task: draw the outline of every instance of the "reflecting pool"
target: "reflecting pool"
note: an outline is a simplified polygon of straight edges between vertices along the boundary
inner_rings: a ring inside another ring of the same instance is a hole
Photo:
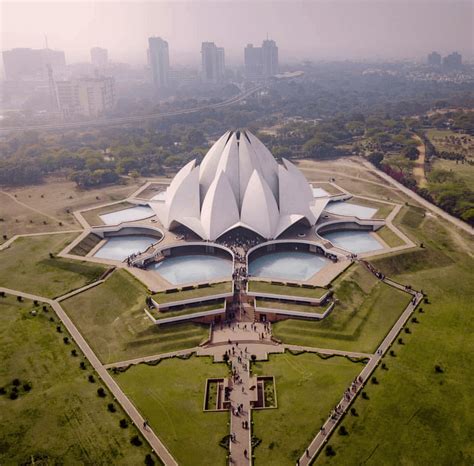
[[[233,269],[231,260],[216,256],[201,254],[191,254],[182,256],[173,256],[165,259],[161,262],[150,265],[149,270],[154,270],[164,277],[167,281],[175,285],[197,282],[205,282],[214,281],[220,279],[231,279]]]
[[[382,244],[368,231],[356,230],[348,230],[346,231],[338,231],[321,234],[321,236],[330,241],[335,245],[353,253],[360,253],[379,250],[383,248]]]
[[[94,255],[94,257],[113,260],[122,261],[134,253],[144,252],[150,245],[159,241],[156,237],[145,235],[127,235],[125,236],[110,237],[107,241]]]
[[[154,211],[148,206],[136,206],[129,208],[120,210],[106,214],[100,215],[101,220],[107,225],[114,225],[119,224],[123,222],[127,222],[144,219],[150,217],[154,215]]]
[[[331,202],[326,206],[325,210],[332,213],[339,215],[348,216],[355,216],[362,219],[368,219],[374,216],[378,209],[351,203],[343,201],[339,201],[335,202]]]
[[[302,281],[309,280],[312,276],[323,268],[330,261],[319,255],[303,251],[280,251],[270,253],[256,258],[249,263],[249,273],[251,276],[274,279]]]

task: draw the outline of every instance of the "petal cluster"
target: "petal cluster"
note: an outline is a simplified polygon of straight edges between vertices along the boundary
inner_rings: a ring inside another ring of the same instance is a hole
[[[199,165],[194,161],[187,164],[177,173],[167,190],[163,201],[155,201],[150,203],[164,227],[170,230],[179,225],[184,225],[205,240],[215,240],[223,234],[237,227],[243,227],[253,231],[267,239],[276,238],[295,223],[303,219],[310,225],[314,225],[327,203],[327,199],[314,199],[312,189],[304,176],[296,166],[283,158],[283,165],[278,164],[274,157],[261,141],[248,131],[228,131],[213,145]]]

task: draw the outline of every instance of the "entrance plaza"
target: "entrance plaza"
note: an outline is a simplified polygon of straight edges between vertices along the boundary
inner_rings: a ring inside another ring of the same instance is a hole
[[[278,358],[285,358],[291,368],[316,361],[316,369],[331,357],[341,368],[340,382],[325,388],[332,394],[319,418],[304,419],[306,445],[299,445],[290,462],[307,466],[318,455],[424,296],[422,292],[391,280],[369,262],[372,257],[416,247],[414,243],[392,222],[402,206],[387,200],[354,196],[332,180],[312,186],[289,160],[279,165],[260,141],[247,131],[228,132],[212,147],[199,167],[192,162],[184,167],[169,184],[148,182],[125,201],[96,206],[73,213],[83,228],[79,235],[57,254],[58,258],[105,267],[99,279],[54,298],[0,288],[5,292],[50,304],[80,349],[164,464],[186,464],[185,443],[177,447],[178,438],[171,438],[153,414],[157,398],[138,395],[143,386],[133,389],[131,375],[146,363],[149,372],[163,364],[186,364],[188,358],[211,358],[221,375],[204,377],[195,388],[202,395],[196,412],[204,425],[226,411],[229,421],[220,443],[204,446],[222,453],[229,465],[249,465],[257,458],[267,458],[279,434],[265,432],[265,424],[280,413],[291,413],[288,390],[289,375],[266,372],[266,367],[278,367]],[[141,343],[131,338],[122,344],[111,332],[118,325],[148,337]],[[15,246],[15,238],[1,245],[2,251]],[[180,423],[187,424],[186,413],[182,411]],[[339,339],[346,331],[348,344]],[[117,311],[115,319],[105,314]]]

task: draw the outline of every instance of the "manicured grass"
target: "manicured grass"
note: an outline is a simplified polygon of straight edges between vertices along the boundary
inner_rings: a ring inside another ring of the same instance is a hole
[[[335,298],[339,300],[331,313],[324,319],[320,321],[308,321],[291,319],[279,322],[273,325],[273,334],[283,342],[308,346],[365,352],[373,352],[408,304],[411,296],[381,282],[361,265],[356,265],[345,272],[335,281],[334,286]]]
[[[473,250],[473,239],[457,232],[452,232],[454,228],[434,218],[428,218],[421,228],[411,228],[407,232],[426,245],[425,267],[420,267],[421,254],[408,252],[374,260],[374,264],[387,274],[426,292],[430,303],[421,305],[423,312],[415,312],[418,323],[408,322],[410,333],[402,332],[403,345],[395,344],[393,348],[397,357],[386,356],[384,360],[388,370],[377,369],[375,375],[379,381],[378,385],[369,384],[366,389],[370,400],[359,398],[354,405],[359,415],[355,417],[347,416],[343,423],[348,430],[349,436],[334,435],[329,441],[337,454],[331,458],[322,453],[315,464],[348,464],[443,464],[470,465],[474,461],[472,391],[474,383],[474,370],[472,356],[474,349],[472,307],[474,275],[473,260],[467,253]],[[449,256],[452,260],[439,263],[439,257]],[[436,364],[443,372],[435,372]]]
[[[320,298],[328,291],[327,289],[318,287],[313,288],[309,288],[297,286],[291,286],[281,285],[273,283],[263,281],[251,280],[248,284],[249,291],[252,292],[271,293],[271,294],[295,296],[301,297]]]
[[[278,408],[274,409],[253,411],[254,433],[263,442],[253,450],[256,465],[294,465],[325,421],[330,412],[340,400],[344,391],[363,368],[363,364],[351,362],[345,358],[335,357],[324,360],[315,354],[306,353],[295,356],[288,353],[283,354],[270,354],[268,362],[258,362],[252,365],[253,372],[259,375],[274,375]]]
[[[193,314],[201,312],[209,311],[217,309],[224,309],[225,305],[225,301],[222,299],[215,302],[207,303],[202,305],[194,306],[188,306],[184,309],[168,310],[161,312],[155,310],[152,312],[153,316],[157,319],[163,319],[167,318]]]
[[[52,310],[45,314],[40,304],[36,317],[29,314],[34,304],[25,300],[20,304],[13,296],[0,299],[0,386],[7,388],[7,393],[0,396],[0,465],[25,464],[119,464],[123,465],[143,464],[144,456],[151,451],[145,442],[140,448],[130,445],[130,438],[138,433],[134,427],[119,428],[119,420],[127,417],[109,393],[102,399],[97,394],[97,389],[103,386],[95,375],[95,383],[88,382],[87,376],[94,373],[88,364],[86,370],[80,370],[79,363],[85,359],[74,343],[64,344],[63,339],[67,334],[64,330],[59,334],[56,329],[58,322]],[[11,401],[12,382],[16,377],[20,380],[19,397]],[[113,402],[116,409],[115,414],[108,411],[107,404]],[[31,390],[26,392],[23,387],[24,382],[31,383]],[[73,349],[77,351],[77,358],[70,355]]]
[[[219,446],[219,441],[229,433],[229,412],[203,412],[206,378],[228,377],[228,368],[224,363],[214,364],[210,358],[192,357],[186,360],[175,358],[161,361],[156,367],[143,364],[129,368],[126,372],[115,375],[118,383],[140,411],[180,465],[187,466],[211,465],[216,466],[226,464],[226,450]]]
[[[376,231],[376,235],[380,237],[389,247],[395,247],[404,245],[405,243],[394,231],[387,226],[383,226],[382,228]]]
[[[161,304],[163,304],[171,302],[197,298],[226,293],[230,293],[232,290],[232,282],[222,282],[220,283],[215,283],[205,287],[199,288],[194,288],[190,290],[183,291],[169,292],[170,293],[161,292],[157,293],[152,296],[155,301]]]
[[[302,312],[319,313],[323,313],[327,307],[323,306],[314,306],[302,304],[286,302],[282,302],[274,301],[263,299],[257,299],[256,303],[258,307],[271,308],[286,310],[290,310]]]
[[[82,212],[82,215],[90,225],[104,225],[104,223],[100,217],[102,215],[109,213],[115,212],[136,206],[135,205],[125,201],[116,204],[100,207],[99,208]]]
[[[117,270],[102,284],[66,300],[62,302],[63,307],[98,356],[104,363],[108,363],[187,348],[195,347],[208,336],[207,326],[189,323],[162,327],[153,324],[144,312],[146,294],[147,290],[133,277],[126,270]]]
[[[106,267],[101,265],[49,256],[49,253],[57,254],[68,244],[73,240],[76,234],[56,234],[19,238],[8,248],[0,252],[0,285],[9,288],[47,297],[54,297],[66,294],[69,291],[79,288],[100,278]]]

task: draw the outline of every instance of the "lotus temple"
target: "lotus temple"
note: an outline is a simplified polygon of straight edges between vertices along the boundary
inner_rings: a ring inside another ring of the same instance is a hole
[[[354,196],[329,179],[316,185],[309,183],[302,171],[293,163],[284,158],[280,163],[257,137],[247,130],[227,131],[211,147],[200,163],[193,159],[180,169],[172,179],[148,182],[126,200],[74,212],[84,229],[83,233],[59,255],[66,257],[103,263],[119,268],[125,268],[148,287],[145,314],[156,326],[185,321],[212,323],[239,321],[271,322],[289,318],[304,319],[323,319],[334,307],[330,283],[354,261],[392,250],[376,232],[383,228],[397,229],[392,225],[386,225],[390,218],[377,218],[380,208],[395,207],[391,202]]]

